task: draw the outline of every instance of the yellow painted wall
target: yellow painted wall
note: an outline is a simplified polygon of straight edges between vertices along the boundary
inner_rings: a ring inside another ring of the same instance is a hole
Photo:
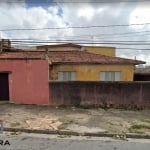
[[[75,71],[76,73],[76,77],[78,81],[100,81],[100,71],[120,71],[121,73],[121,81],[133,81],[133,74],[134,66],[132,65],[91,65],[87,64],[89,65],[58,65],[50,66],[50,80],[58,80],[58,72],[61,71]]]
[[[92,46],[84,46],[84,47],[88,53],[89,52],[99,54],[110,56],[115,56],[115,47],[106,47]]]
[[[67,47],[61,46],[63,47],[48,47],[48,51],[82,51],[86,50],[85,51],[97,54],[100,54],[110,56],[115,56],[116,51],[115,48],[115,47],[98,46],[82,46],[81,48],[79,47],[72,47],[74,46]],[[45,51],[45,47],[41,48],[38,48],[37,46],[37,50]]]

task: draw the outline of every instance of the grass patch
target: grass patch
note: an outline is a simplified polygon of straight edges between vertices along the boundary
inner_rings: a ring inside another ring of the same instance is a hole
[[[134,129],[144,129],[142,128],[146,129],[150,129],[150,125],[142,124],[135,124],[137,125],[132,125],[131,128]]]
[[[137,130],[129,129],[129,132],[132,133],[141,134],[145,134],[145,132],[143,131]]]
[[[145,133],[144,130],[146,129],[150,129],[150,125],[144,124],[136,124],[132,125],[129,129],[130,134],[131,133],[144,134]]]

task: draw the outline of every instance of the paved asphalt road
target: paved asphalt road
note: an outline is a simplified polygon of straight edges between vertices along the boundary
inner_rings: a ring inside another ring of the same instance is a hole
[[[29,135],[22,134],[18,136],[8,136],[4,134],[0,134],[0,143],[3,141],[4,143],[2,144],[9,142],[10,144],[10,146],[6,144],[7,145],[2,145],[0,144],[0,150],[150,150],[150,140],[139,140],[121,141],[113,140],[105,138],[83,138],[79,137],[73,138],[62,138],[52,137],[49,135],[36,135],[36,136],[31,134]]]

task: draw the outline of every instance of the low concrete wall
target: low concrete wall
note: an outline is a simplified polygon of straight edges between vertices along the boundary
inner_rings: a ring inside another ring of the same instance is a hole
[[[104,107],[117,107],[122,108],[120,107],[133,108],[150,108],[150,82],[86,82],[82,81],[58,82],[51,81],[49,82],[50,104],[53,105],[75,105],[94,106],[98,106],[100,105]]]

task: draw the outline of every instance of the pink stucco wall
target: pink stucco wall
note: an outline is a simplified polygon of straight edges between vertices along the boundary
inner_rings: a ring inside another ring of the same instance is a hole
[[[15,103],[32,104],[49,104],[49,94],[48,75],[48,62],[45,60],[0,60],[0,72],[9,72],[9,96],[10,101]]]

